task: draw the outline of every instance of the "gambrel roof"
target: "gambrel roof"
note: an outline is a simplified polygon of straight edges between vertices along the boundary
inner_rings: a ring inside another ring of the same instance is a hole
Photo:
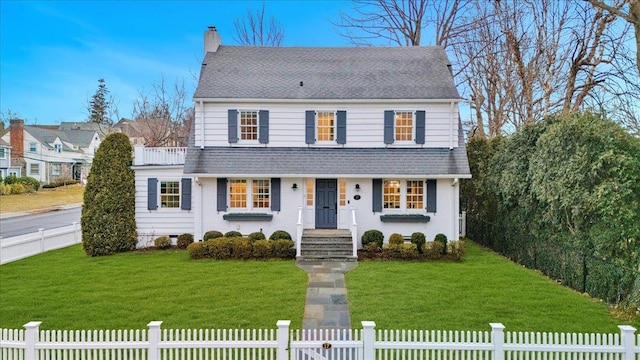
[[[193,99],[329,99],[333,100],[394,99],[460,99],[450,69],[450,63],[444,49],[438,46],[402,47],[259,47],[236,46],[220,46],[216,52],[208,52],[203,61],[199,83]]]

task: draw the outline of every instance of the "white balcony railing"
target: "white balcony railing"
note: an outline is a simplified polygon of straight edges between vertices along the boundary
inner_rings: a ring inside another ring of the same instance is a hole
[[[185,159],[187,148],[185,147],[155,147],[151,148],[143,147],[134,147],[134,165],[138,166],[141,165],[182,165],[185,163]]]

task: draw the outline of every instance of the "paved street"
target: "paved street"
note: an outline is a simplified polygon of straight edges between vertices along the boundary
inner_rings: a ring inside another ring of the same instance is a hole
[[[59,210],[38,214],[27,214],[19,216],[0,219],[0,237],[5,238],[35,232],[37,232],[39,228],[50,229],[71,225],[74,221],[80,223],[81,207],[78,206],[70,209]]]

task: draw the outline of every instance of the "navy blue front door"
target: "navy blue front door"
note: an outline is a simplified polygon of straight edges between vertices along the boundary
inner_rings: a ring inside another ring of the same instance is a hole
[[[318,229],[337,229],[337,179],[316,179],[316,206],[315,227]]]

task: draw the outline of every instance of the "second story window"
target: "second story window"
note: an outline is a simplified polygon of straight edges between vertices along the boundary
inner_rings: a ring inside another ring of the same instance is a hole
[[[321,142],[328,141],[334,141],[335,137],[335,114],[332,112],[317,112],[317,141]]]
[[[0,148],[0,159],[5,159],[6,157],[6,149],[1,147]]]
[[[395,113],[395,141],[413,141],[413,113],[406,111],[400,111]]]
[[[29,145],[29,152],[37,152],[37,143],[35,142],[30,142]]]
[[[240,111],[240,119],[239,126],[240,140],[249,140],[253,141],[258,140],[258,111]]]
[[[54,151],[57,153],[61,153],[62,151],[62,145],[60,144],[54,144]]]

